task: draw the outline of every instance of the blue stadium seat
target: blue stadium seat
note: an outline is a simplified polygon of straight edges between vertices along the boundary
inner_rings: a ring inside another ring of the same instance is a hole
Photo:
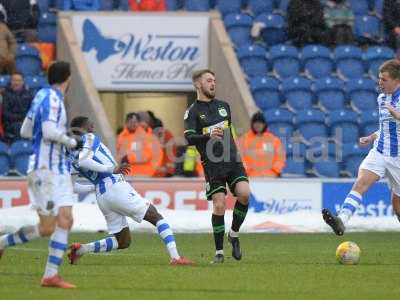
[[[216,7],[220,12],[223,16],[230,14],[236,14],[240,13],[241,9],[241,4],[242,6],[241,0],[217,0],[216,5]]]
[[[360,112],[368,110],[373,110],[377,108],[377,98],[378,94],[376,88],[376,84],[374,80],[363,78],[357,79],[352,79],[347,82],[347,90],[350,101],[352,107],[354,111]]]
[[[304,159],[306,156],[307,146],[303,143],[301,141],[297,141],[295,142],[291,141],[286,143],[285,152],[286,150],[286,156],[287,158],[291,158],[295,160]]]
[[[277,1],[276,5],[278,9],[281,14],[285,15],[287,14],[287,10],[290,0],[275,0]]]
[[[358,115],[357,113],[351,110],[345,110],[341,110],[333,111],[328,114],[328,123],[330,127],[331,131],[331,135],[337,142],[342,143],[356,143],[359,138]]]
[[[0,143],[0,174],[1,176],[5,176],[8,174],[10,167],[10,163],[9,156],[8,147],[5,143],[1,142]]]
[[[113,10],[115,5],[113,0],[99,0],[100,8],[101,11],[111,11]]]
[[[9,84],[10,80],[10,75],[1,75],[0,78],[0,88],[4,88]]]
[[[240,47],[237,52],[237,56],[244,71],[249,77],[257,76],[261,76],[267,74],[269,68],[268,67],[267,53],[265,49],[258,45],[245,45],[247,46]]]
[[[184,5],[184,9],[188,11],[209,11],[210,9],[210,5],[209,0],[185,0]]]
[[[259,22],[264,24],[266,26],[261,30],[261,35],[265,43],[269,46],[271,46],[283,43],[287,40],[286,27],[286,21],[281,15],[277,14],[262,14],[256,17],[255,22]]]
[[[9,151],[11,159],[15,168],[17,173],[20,175],[26,175],[28,166],[29,158],[29,157],[32,152],[32,147],[31,142],[24,140],[20,140],[15,142],[10,146],[10,151]]]
[[[269,109],[273,109],[279,107],[281,103],[281,97],[279,89],[279,82],[276,78],[267,76],[260,77],[255,77],[250,80],[250,87],[256,104],[261,110],[265,111]]]
[[[374,10],[376,14],[379,18],[382,18],[383,14],[383,10],[384,0],[375,0],[374,3]]]
[[[51,2],[53,1],[51,0],[38,0],[37,3],[41,12],[47,12],[49,10]]]
[[[361,136],[367,136],[375,132],[379,129],[379,114],[377,110],[376,109],[374,110],[361,112],[360,118],[360,122]]]
[[[168,11],[175,11],[183,8],[183,0],[166,0],[166,7]]]
[[[334,66],[333,62],[331,58],[331,52],[329,48],[319,45],[308,45],[303,48],[301,52],[301,58],[303,66],[306,72],[314,78],[318,78],[330,76],[333,70]]]
[[[348,144],[344,144],[342,148],[342,153],[345,171],[347,172],[349,176],[353,177],[357,177],[358,170],[361,163],[368,153],[371,147],[361,147],[356,143],[350,143]]]
[[[291,178],[296,177],[305,177],[306,173],[304,160],[295,160],[292,158],[287,158],[286,160],[284,169],[282,171],[281,176],[285,178],[287,177]]]
[[[35,93],[40,89],[45,87],[49,85],[48,84],[47,79],[43,76],[29,76],[25,77],[25,83],[29,89],[30,89]]]
[[[350,0],[351,9],[354,15],[367,15],[369,12],[369,1],[367,0]]]
[[[364,72],[364,63],[362,57],[362,50],[358,47],[353,46],[349,45],[345,45],[343,46],[339,46],[335,48],[334,53],[336,64],[336,66],[338,73],[346,78],[358,78],[363,76]]]
[[[307,144],[311,143],[313,138],[324,138],[328,136],[327,128],[325,124],[325,115],[322,111],[315,109],[307,109],[298,112],[296,118],[296,122],[299,133],[303,140]]]
[[[313,173],[318,177],[325,177],[336,178],[340,177],[340,169],[339,164],[333,157],[329,159],[317,162],[314,163],[312,169]]]
[[[34,47],[30,46],[27,44],[21,44],[17,47],[16,56],[16,66],[17,70],[25,76],[39,74],[42,70],[42,63],[39,51]]]
[[[311,81],[304,77],[291,77],[285,78],[282,82],[282,92],[289,108],[294,111],[300,111],[298,110],[308,109],[312,107],[313,97],[313,93],[311,89]]]
[[[331,77],[327,77],[325,78],[320,78],[315,81],[315,93],[318,100],[319,107],[325,111],[327,111],[343,109],[345,105],[345,101],[346,97],[344,88],[345,86],[343,81],[337,78]]]
[[[38,38],[41,42],[56,43],[57,37],[57,33],[56,20],[57,18],[55,14],[48,12],[44,13],[42,13],[39,18],[38,29]]]
[[[375,78],[378,78],[379,67],[384,61],[395,58],[395,54],[392,48],[381,46],[372,46],[374,47],[369,47],[366,51],[365,55],[365,59],[368,66],[368,68],[369,74]]]
[[[272,13],[272,12],[274,8],[274,0],[265,0],[261,1],[257,0],[249,0],[249,4],[248,2],[249,7],[253,14],[253,15],[257,16],[264,13],[265,14],[267,14]]]
[[[233,43],[238,46],[246,45],[251,43],[250,31],[252,26],[253,21],[252,17],[246,14],[229,14],[224,19],[224,23],[227,31]]]
[[[270,58],[272,62],[274,71],[280,78],[284,78],[298,75],[300,71],[299,55],[296,47],[292,46],[282,45],[276,45],[270,48]]]
[[[354,22],[353,31],[355,36],[360,42],[377,41],[382,41],[381,35],[382,37],[381,22],[377,17],[373,16],[363,15],[365,16],[356,16]]]
[[[264,112],[264,116],[268,125],[268,129],[274,134],[282,138],[288,138],[293,135],[294,127],[293,122],[294,114],[286,109],[271,109]]]

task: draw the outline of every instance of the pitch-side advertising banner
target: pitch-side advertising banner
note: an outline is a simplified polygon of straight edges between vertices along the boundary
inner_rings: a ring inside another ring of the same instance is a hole
[[[93,15],[89,16],[77,15],[73,16],[73,25],[79,45],[87,63],[96,87],[100,90],[169,90],[192,90],[191,77],[193,70],[208,67],[208,45],[209,17],[205,15],[188,16],[166,15],[136,15]]]

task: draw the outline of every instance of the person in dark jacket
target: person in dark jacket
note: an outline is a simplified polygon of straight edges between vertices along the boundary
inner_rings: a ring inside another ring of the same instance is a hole
[[[319,0],[290,0],[287,11],[288,29],[288,36],[295,46],[300,47],[309,44],[320,44],[328,41],[327,38],[327,28],[324,20],[323,9]]]
[[[0,4],[4,8],[5,12],[5,21],[9,28],[16,36],[18,40],[23,41],[30,39],[34,39],[35,31],[38,24],[39,16],[39,8],[35,0],[0,0]]]
[[[3,138],[5,142],[10,144],[21,138],[20,137],[20,130],[23,121],[29,109],[33,96],[32,92],[25,87],[23,76],[18,73],[14,73],[11,77],[10,85],[6,87],[6,88],[3,94],[3,101],[2,118],[4,130],[4,136]]]
[[[383,20],[385,32],[387,36],[389,46],[399,51],[400,45],[400,1],[396,0],[385,0],[383,8]]]

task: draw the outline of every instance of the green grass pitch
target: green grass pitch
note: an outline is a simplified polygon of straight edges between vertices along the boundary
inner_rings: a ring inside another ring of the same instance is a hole
[[[47,240],[39,240],[25,245],[7,249],[0,263],[0,299],[32,299],[47,300],[80,299],[84,300],[99,299],[158,299],[207,299],[230,300],[247,299],[398,299],[400,294],[400,233],[351,233],[339,238],[331,234],[241,234],[241,240],[244,257],[240,263],[231,258],[229,244],[225,241],[226,262],[222,265],[209,265],[214,252],[212,234],[181,234],[176,237],[181,254],[194,260],[198,264],[193,267],[174,267],[168,265],[169,260],[161,241],[156,234],[133,234],[133,243],[129,249],[105,254],[84,256],[78,265],[72,266],[64,263],[61,272],[64,278],[78,285],[78,290],[43,289],[38,286],[47,256]],[[335,261],[335,250],[338,244],[346,240],[355,241],[362,250],[360,266],[342,266]],[[73,234],[69,240],[84,242],[103,237],[103,234]]]

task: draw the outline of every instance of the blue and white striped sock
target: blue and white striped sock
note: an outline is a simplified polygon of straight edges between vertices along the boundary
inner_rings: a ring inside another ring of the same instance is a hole
[[[49,243],[49,253],[48,260],[46,266],[44,277],[51,277],[57,274],[60,264],[61,266],[63,255],[66,250],[68,242],[68,230],[63,229],[57,226],[50,238]]]
[[[345,225],[357,209],[361,203],[362,201],[362,195],[357,192],[353,190],[352,190],[347,196],[343,204],[339,213],[339,217],[340,217]]]
[[[118,248],[118,243],[117,239],[113,236],[111,236],[104,239],[89,243],[85,244],[82,244],[80,249],[78,250],[78,254],[81,255],[91,252],[95,253],[104,252],[109,252],[113,250]]]
[[[33,225],[35,226],[26,226],[21,228],[16,232],[12,234],[7,234],[0,237],[0,249],[3,249],[7,247],[10,247],[36,239],[40,237],[39,229],[38,225]]]
[[[160,236],[163,240],[164,244],[165,244],[171,258],[178,259],[180,258],[177,249],[174,235],[168,223],[163,219],[159,220],[156,224],[157,229]]]

